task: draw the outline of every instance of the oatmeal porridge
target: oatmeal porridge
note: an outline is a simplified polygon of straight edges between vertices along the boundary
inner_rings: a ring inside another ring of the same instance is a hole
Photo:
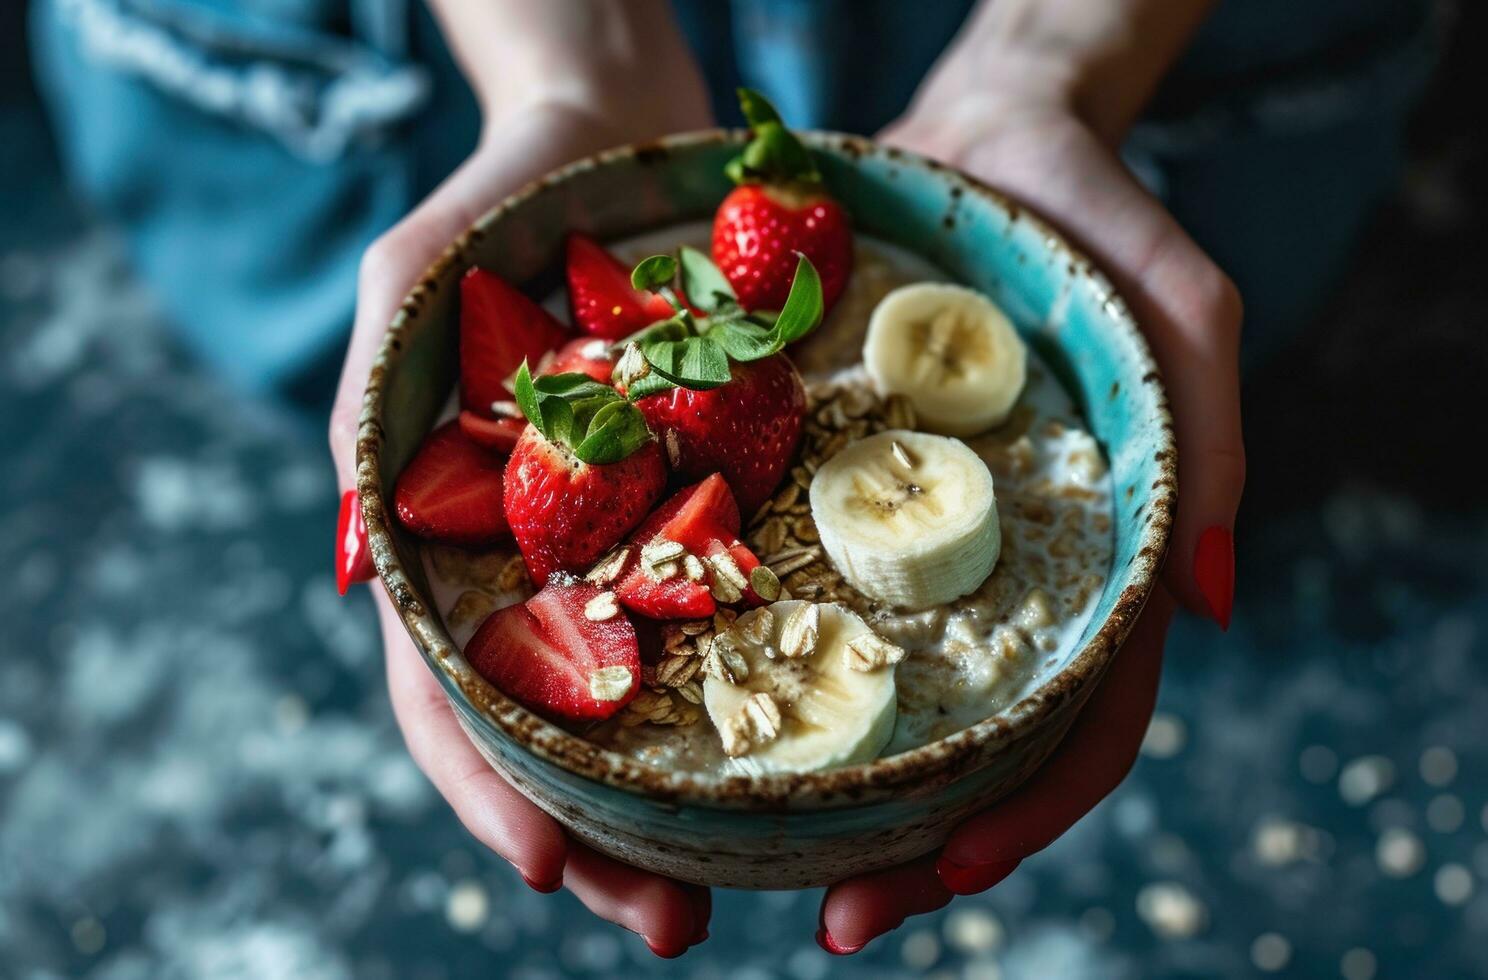
[[[864,595],[833,563],[813,515],[810,490],[819,468],[848,445],[875,434],[916,429],[915,407],[903,395],[880,396],[859,360],[871,317],[883,297],[904,284],[948,281],[938,269],[895,246],[858,236],[852,276],[840,301],[814,333],[788,351],[806,381],[807,409],[799,458],[781,485],[756,513],[744,515],[743,541],[778,580],[780,597],[844,607],[899,651],[884,756],[926,744],[1004,710],[1031,691],[1040,670],[1065,658],[1084,632],[1109,571],[1113,538],[1111,488],[1104,457],[1072,401],[1033,351],[1027,353],[1026,381],[1003,421],[988,432],[962,437],[992,476],[1000,551],[994,570],[968,594],[910,612]],[[643,649],[642,689],[618,715],[598,723],[568,727],[598,744],[662,768],[708,772],[747,772],[759,769],[751,756],[724,751],[730,735],[711,723],[704,702],[704,680],[716,637],[734,628],[735,612],[722,608],[707,619],[638,626]],[[427,541],[420,544],[433,594],[452,637],[463,649],[489,613],[533,594],[523,560],[511,543],[475,551]],[[708,227],[699,223],[637,238],[614,249],[628,262],[684,244],[706,245]],[[558,316],[566,316],[566,298],[560,292],[545,305]],[[767,711],[757,723],[772,725]]]

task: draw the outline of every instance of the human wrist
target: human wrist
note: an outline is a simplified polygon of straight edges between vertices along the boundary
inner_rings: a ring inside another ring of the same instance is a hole
[[[709,118],[703,81],[665,0],[546,0],[539,4],[523,0],[430,0],[452,50],[479,103],[487,132],[500,129],[503,121],[538,108],[554,107],[613,126],[634,138],[707,125]]]
[[[988,0],[979,6],[931,78],[932,99],[917,99],[917,106],[945,100],[966,101],[1002,114],[1067,112],[1113,146],[1119,142],[1212,5],[1210,0]]]

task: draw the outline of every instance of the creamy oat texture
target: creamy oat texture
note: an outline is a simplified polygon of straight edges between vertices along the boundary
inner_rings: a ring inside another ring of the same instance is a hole
[[[908,282],[948,280],[943,272],[902,249],[859,235],[854,273],[844,295],[820,329],[789,352],[806,379],[811,401],[801,460],[771,502],[746,526],[745,539],[796,598],[843,602],[909,654],[897,668],[898,720],[886,756],[928,743],[997,713],[1033,691],[1042,669],[1060,663],[1083,634],[1110,569],[1113,539],[1111,485],[1104,457],[1069,397],[1034,352],[1029,351],[1027,385],[1005,425],[965,441],[986,461],[994,479],[1003,541],[998,566],[979,590],[944,607],[906,615],[868,601],[843,582],[820,552],[807,498],[811,471],[850,439],[912,422],[912,411],[900,398],[885,402],[873,394],[857,361],[871,311],[887,292]],[[580,734],[616,750],[664,768],[719,772],[736,771],[696,699],[697,670],[682,657],[700,657],[719,623],[670,629],[663,661],[645,671],[648,688],[618,717]],[[436,601],[454,640],[463,647],[488,613],[531,593],[520,557],[511,545],[478,554],[426,542],[423,556]],[[708,227],[698,223],[644,236],[614,250],[628,262],[687,243],[707,251]],[[566,320],[562,294],[546,304]]]

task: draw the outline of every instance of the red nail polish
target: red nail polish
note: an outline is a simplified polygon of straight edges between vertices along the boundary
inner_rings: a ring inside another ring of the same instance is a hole
[[[649,938],[643,937],[648,947],[654,955],[664,959],[673,959],[679,957],[686,951],[688,947],[669,947],[654,941]]]
[[[936,868],[938,877],[946,888],[957,895],[968,895],[980,893],[998,884],[1012,873],[1019,865],[1019,861],[994,862],[978,865],[961,865],[943,856],[937,860]]]
[[[1194,558],[1194,578],[1210,609],[1211,614],[1222,630],[1227,630],[1231,619],[1234,589],[1234,545],[1232,531],[1220,526],[1211,526],[1200,535]]]
[[[841,945],[834,940],[827,928],[823,925],[816,934],[816,940],[819,946],[830,954],[838,956],[845,956],[854,954],[865,946],[867,942],[849,946]]]
[[[548,894],[558,891],[563,886],[563,880],[561,875],[552,882],[545,883],[539,882],[530,877],[524,872],[519,873],[527,885],[539,893]]]
[[[708,927],[711,916],[711,891],[705,888],[694,890],[690,897],[694,914],[694,921],[696,925],[696,932],[689,944],[689,948],[705,941],[709,936]]]
[[[356,490],[348,490],[342,496],[338,518],[336,550],[336,571],[338,591],[343,597],[351,584],[368,581],[377,575],[372,562],[358,496]]]

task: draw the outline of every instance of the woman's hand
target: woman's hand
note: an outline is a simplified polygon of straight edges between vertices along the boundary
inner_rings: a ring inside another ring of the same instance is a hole
[[[830,952],[851,953],[912,915],[940,908],[955,894],[975,893],[997,884],[1025,857],[1049,845],[1117,786],[1134,762],[1155,701],[1166,630],[1176,602],[1228,626],[1233,588],[1232,527],[1243,487],[1245,464],[1240,422],[1238,357],[1241,305],[1236,288],[1122,164],[1115,149],[1171,54],[1178,51],[1207,4],[1116,0],[1001,0],[979,13],[921,90],[909,112],[882,134],[882,140],[950,163],[1022,202],[1058,228],[1109,273],[1147,336],[1170,396],[1177,429],[1180,495],[1163,581],[1095,694],[1050,762],[1012,796],[964,823],[938,855],[834,885],[824,899],[819,940]]]
[[[330,423],[330,443],[342,491],[354,487],[356,423],[373,356],[397,307],[423,270],[476,218],[525,183],[558,166],[610,146],[711,125],[702,83],[662,3],[652,0],[562,0],[541,4],[441,0],[435,7],[485,111],[484,135],[476,152],[422,204],[368,249],[361,267],[356,318]],[[566,885],[594,913],[642,936],[657,955],[676,956],[705,937],[712,903],[708,891],[626,866],[568,839],[561,826],[499,777],[482,758],[457,723],[441,689],[414,648],[382,587],[373,587],[384,639],[389,693],[411,755],[472,834],[514,866],[534,889],[550,892]]]

